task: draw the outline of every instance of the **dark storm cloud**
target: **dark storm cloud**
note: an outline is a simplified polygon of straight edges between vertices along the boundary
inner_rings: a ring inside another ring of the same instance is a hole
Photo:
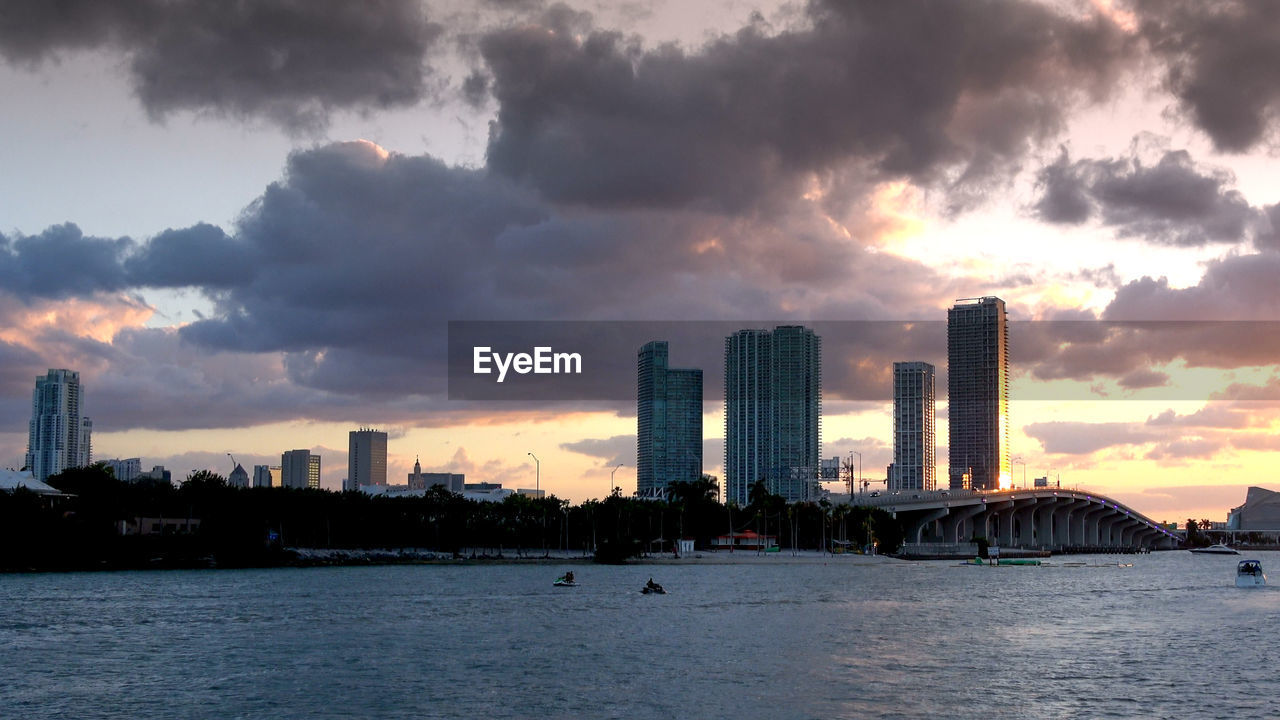
[[[1166,88],[1178,98],[1181,109],[1194,124],[1206,132],[1220,151],[1243,152],[1271,139],[1280,106],[1280,33],[1280,3],[1233,0],[1209,3],[1198,0],[1134,0],[1140,23],[1139,34],[1146,40],[1153,53],[1167,63]]]
[[[1171,287],[1167,279],[1146,277],[1130,282],[1119,288],[1103,313],[1105,319],[1128,320],[1280,320],[1280,269],[1280,253],[1266,253],[1230,256],[1209,262],[1198,284],[1183,288]],[[1219,350],[1231,351],[1230,347]]]
[[[160,287],[188,287],[220,288],[248,283],[256,272],[256,258],[249,248],[229,237],[218,227],[202,223],[191,227],[179,230],[169,229],[152,238],[138,252],[125,259],[124,268],[133,285]]]
[[[1267,223],[1255,239],[1255,243],[1260,250],[1280,250],[1280,203],[1264,207]]]
[[[1208,262],[1199,283],[1185,287],[1172,286],[1167,278],[1143,277],[1120,286],[1098,321],[1030,323],[1018,326],[1018,334],[1011,333],[1011,344],[1034,378],[1088,380],[1110,376],[1124,389],[1161,388],[1161,372],[1152,368],[1179,361],[1191,368],[1223,369],[1273,366],[1280,352],[1280,253],[1264,252],[1229,256]],[[1233,386],[1232,394],[1223,396],[1212,380],[1184,377],[1170,369],[1167,383],[1171,399],[1259,399],[1268,395],[1261,389],[1246,385]]]
[[[1231,172],[1198,166],[1186,151],[1167,151],[1153,164],[1146,164],[1135,154],[1125,158],[1083,159],[1072,162],[1065,149],[1055,162],[1041,170],[1037,176],[1042,195],[1035,207],[1036,215],[1049,222],[1063,224],[1081,224],[1097,216],[1104,225],[1115,227],[1121,236],[1137,237],[1160,244],[1179,246],[1197,246],[1213,243],[1233,243],[1248,239],[1262,224],[1263,218],[1234,187],[1235,179]]]
[[[582,17],[551,13],[543,22],[491,32],[479,42],[500,108],[489,139],[489,168],[532,184],[553,201],[601,206],[682,206],[703,201],[717,207],[745,208],[774,193],[786,194],[802,174],[831,172],[855,162],[869,178],[904,177],[957,190],[977,184],[1016,165],[1029,148],[1060,131],[1066,111],[1081,96],[1104,95],[1128,52],[1127,39],[1103,19],[1069,20],[1037,4],[1014,2],[920,3],[811,3],[809,28],[770,34],[751,24],[690,54],[671,45],[645,50],[636,39],[583,26]]]
[[[861,282],[856,297],[876,300],[859,307],[824,307],[825,293],[807,311],[882,316],[889,310],[933,305],[947,286],[918,264],[888,255],[867,255],[808,212],[783,212],[771,221],[688,211],[615,210],[567,213],[547,205],[498,175],[446,166],[430,158],[386,155],[369,143],[347,143],[293,154],[284,181],[272,185],[243,216],[234,238],[216,241],[257,259],[246,280],[216,293],[219,315],[184,327],[181,337],[205,348],[243,352],[286,352],[286,370],[296,383],[333,392],[391,396],[409,387],[428,393],[443,392],[445,323],[458,320],[545,320],[784,317],[777,291],[797,297],[843,281]],[[854,391],[873,367],[831,365],[831,387]],[[719,366],[723,333],[707,345],[705,369]],[[886,347],[909,348],[927,341],[909,332]],[[625,376],[634,370],[634,351],[647,337],[625,346]],[[673,352],[703,354],[672,337]],[[875,340],[869,336],[859,342],[861,353]]]
[[[0,234],[0,288],[19,295],[58,298],[90,294],[98,290],[114,291],[126,288],[129,284],[121,266],[122,257],[135,245],[129,238],[109,239],[86,237],[76,225],[67,223],[49,228],[39,235],[8,238]]]
[[[1171,380],[1170,376],[1166,373],[1145,368],[1139,368],[1124,375],[1118,379],[1118,385],[1127,390],[1134,390],[1166,386]]]
[[[37,353],[26,347],[0,340],[0,395],[22,397],[24,393],[29,395],[34,379],[43,372],[42,359]],[[22,408],[22,416],[29,416],[30,406]],[[17,418],[13,418],[13,422],[5,424],[11,427],[16,426]]]
[[[245,283],[254,275],[256,266],[250,249],[213,226],[202,223],[189,228],[165,231],[143,244],[128,238],[106,238],[85,236],[75,224],[64,223],[32,236],[0,237],[0,286],[19,297],[42,298],[89,297],[99,292],[113,292],[145,287],[162,288],[193,287],[212,289]]]
[[[201,2],[194,0],[68,0],[57,2],[18,0],[0,7],[0,54],[13,63],[35,65],[64,51],[108,48],[126,53],[135,90],[148,112],[158,118],[177,110],[203,111],[238,117],[262,117],[292,130],[313,130],[325,125],[330,112],[337,109],[370,110],[414,105],[429,92],[425,57],[442,28],[427,21],[422,4],[414,0],[373,0],[357,3],[340,0],[261,0],[253,2]]]

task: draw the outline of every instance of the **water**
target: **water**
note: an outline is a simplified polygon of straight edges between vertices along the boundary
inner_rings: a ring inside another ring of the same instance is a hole
[[[552,566],[410,566],[258,570],[0,575],[0,718],[465,718],[1194,717],[1277,717],[1280,610],[1280,553],[1257,553],[1275,586],[1252,591],[1234,588],[1235,558],[1171,552],[1142,556],[1074,556],[1052,561],[1133,562],[1133,567],[979,568],[942,562],[855,564],[842,557],[803,563],[784,557],[753,564],[714,565],[576,566],[580,588],[553,588],[550,581],[564,568]],[[652,574],[671,594],[646,597],[637,591]]]

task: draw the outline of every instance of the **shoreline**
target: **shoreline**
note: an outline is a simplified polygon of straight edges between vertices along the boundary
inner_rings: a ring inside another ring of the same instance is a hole
[[[588,565],[597,564],[590,555],[568,554],[558,551],[537,555],[504,553],[500,555],[477,554],[456,556],[450,553],[418,549],[388,549],[354,550],[305,548],[287,548],[296,558],[295,567],[389,564],[519,565]],[[787,564],[824,564],[836,562],[858,565],[882,564],[901,560],[887,556],[870,556],[851,554],[833,554],[810,550],[780,553],[728,552],[705,551],[679,557],[667,555],[629,558],[621,564],[628,565],[670,565]]]

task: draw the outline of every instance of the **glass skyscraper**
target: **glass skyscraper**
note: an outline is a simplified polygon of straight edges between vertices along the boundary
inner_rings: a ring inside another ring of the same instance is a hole
[[[893,367],[894,382],[893,433],[894,461],[890,467],[888,485],[890,490],[934,490],[936,485],[935,366],[926,362],[894,362]]]
[[[772,331],[752,329],[738,331],[725,340],[725,468],[726,500],[745,506],[748,502],[751,485],[763,478],[770,492],[783,496],[790,502],[814,498],[818,488],[821,409],[821,338],[803,326],[779,326]]]
[[[669,367],[667,341],[655,341],[645,344],[637,353],[637,495],[644,497],[663,497],[668,484],[677,481],[692,482],[701,478],[703,466],[702,435],[702,409],[703,396],[702,373],[701,369],[675,369]]]
[[[949,485],[951,489],[1003,489],[1011,486],[1008,415],[1008,344],[1005,303],[998,297],[959,299],[948,312],[948,413],[949,435]]]

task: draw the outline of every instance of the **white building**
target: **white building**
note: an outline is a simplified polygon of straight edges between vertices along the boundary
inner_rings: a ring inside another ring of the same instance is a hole
[[[142,473],[140,458],[129,458],[124,460],[118,459],[111,459],[103,462],[113,473],[116,479],[125,482],[136,482]]]
[[[91,421],[82,417],[82,391],[78,372],[65,369],[49,369],[47,375],[36,379],[33,396],[26,464],[36,479],[42,481],[69,468],[88,466],[91,462]]]

